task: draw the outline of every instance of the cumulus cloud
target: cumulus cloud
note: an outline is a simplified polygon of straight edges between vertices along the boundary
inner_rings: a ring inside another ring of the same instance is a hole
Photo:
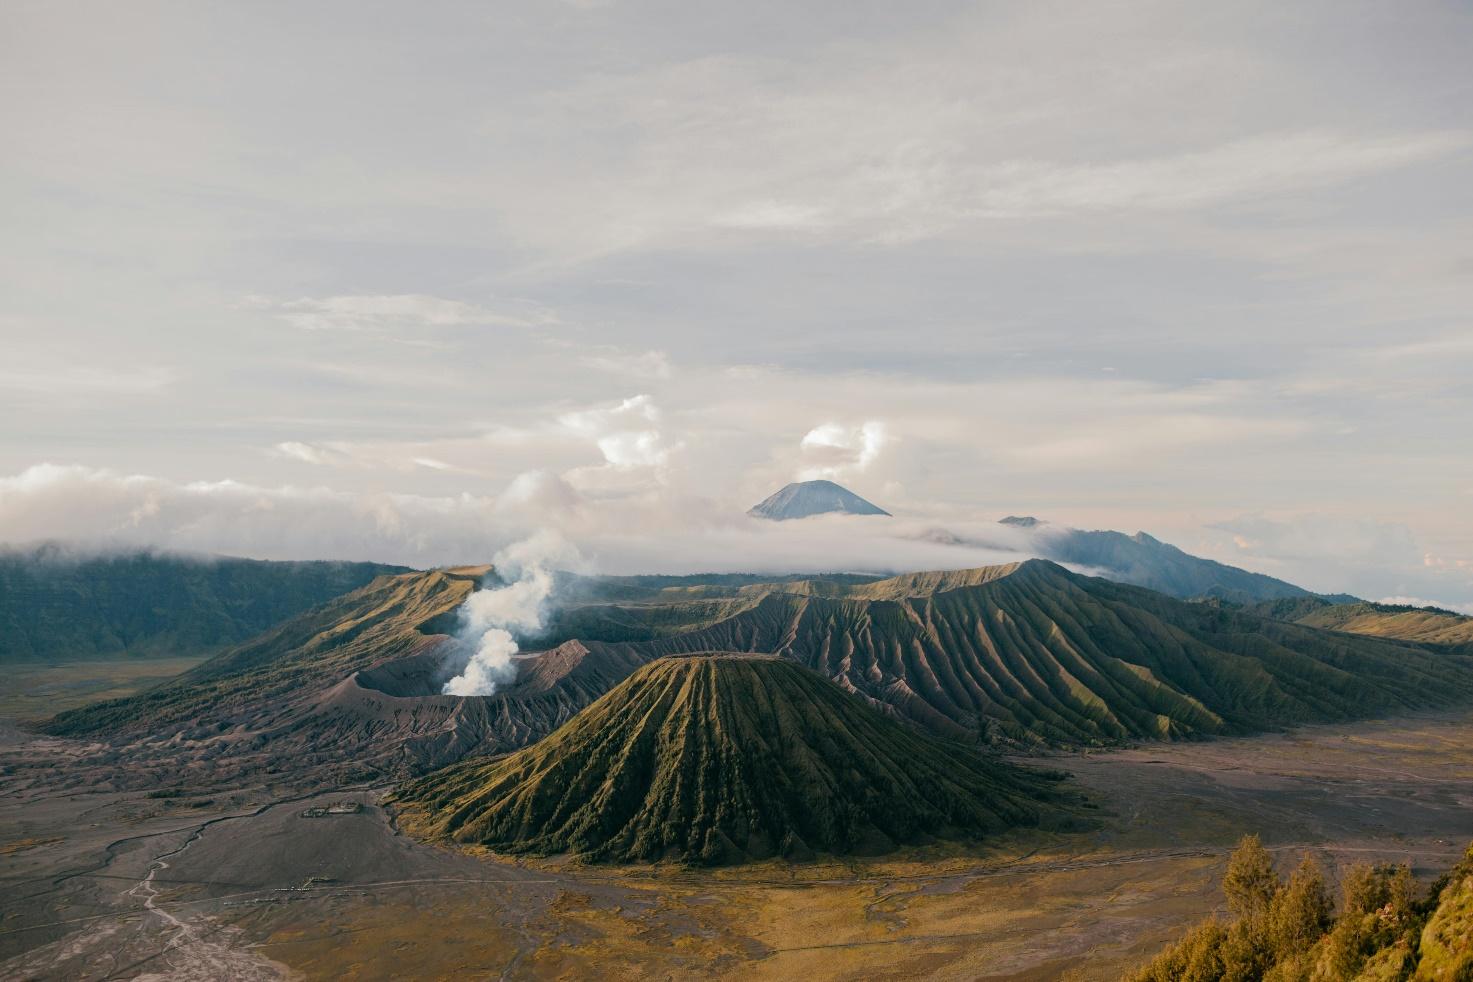
[[[657,472],[668,464],[672,453],[679,449],[679,445],[668,442],[661,429],[661,412],[650,395],[640,394],[610,406],[602,406],[563,414],[557,421],[566,431],[594,442],[604,459],[604,468],[616,472],[629,472],[639,470],[653,470]],[[574,479],[590,479],[595,476],[586,468],[578,470]]]
[[[572,513],[585,503],[581,493],[560,475],[543,469],[519,473],[497,498],[497,509],[510,513],[524,513],[536,517],[550,514],[564,516]]]
[[[798,475],[799,480],[811,480],[821,478],[840,478],[866,471],[876,460],[889,440],[885,423],[878,421],[868,421],[855,427],[834,423],[821,424],[808,431],[799,443],[803,465]]]
[[[509,537],[496,526],[494,501],[479,497],[433,498],[411,495],[345,492],[323,487],[264,487],[234,481],[186,482],[75,465],[40,464],[0,481],[0,541],[21,542],[56,538],[124,547],[149,546],[193,552],[217,552],[264,558],[321,558],[372,559],[410,564],[476,561],[504,545]]]

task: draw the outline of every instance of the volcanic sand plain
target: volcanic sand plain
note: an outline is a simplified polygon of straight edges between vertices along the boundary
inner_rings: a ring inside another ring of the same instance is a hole
[[[206,659],[201,656],[182,657],[133,657],[92,660],[10,664],[5,667],[6,686],[0,693],[0,718],[33,719],[37,720],[96,701],[131,696],[196,666]]]
[[[887,857],[792,865],[776,862],[720,869],[587,866],[550,860],[513,862],[417,841],[399,831],[384,800],[391,788],[305,789],[283,773],[240,787],[201,787],[171,798],[111,789],[110,768],[128,766],[83,744],[0,728],[0,978],[529,978],[764,978],[1111,979],[1223,904],[1216,883],[1237,837],[1257,831],[1287,866],[1309,849],[1333,869],[1355,861],[1407,862],[1426,881],[1453,863],[1473,836],[1473,713],[1448,714],[1305,728],[1288,733],[1029,759],[1068,772],[1098,807],[1089,832],[1013,834],[978,848],[933,846]],[[327,815],[310,811],[345,801],[359,810]]]

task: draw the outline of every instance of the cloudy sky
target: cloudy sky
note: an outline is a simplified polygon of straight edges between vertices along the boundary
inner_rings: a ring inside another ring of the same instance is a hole
[[[909,527],[978,525],[1018,512],[1085,527],[1145,529],[1188,549],[1318,588],[1473,605],[1473,8],[1465,3],[659,3],[131,4],[9,1],[0,13],[0,343],[0,540],[71,537],[269,556],[360,556],[422,563],[480,558],[528,529],[557,526],[598,569],[867,563],[855,546],[754,532],[740,512],[793,477],[832,476],[895,512]],[[947,560],[898,550],[895,564]]]

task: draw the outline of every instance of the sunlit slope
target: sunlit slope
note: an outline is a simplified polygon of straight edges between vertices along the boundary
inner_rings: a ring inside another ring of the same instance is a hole
[[[715,649],[770,652],[799,661],[883,706],[944,733],[1015,743],[1086,744],[1219,733],[1242,733],[1291,724],[1349,719],[1439,705],[1473,697],[1473,660],[1412,645],[1332,633],[1225,609],[1177,601],[1151,591],[1069,573],[1055,564],[1038,560],[986,570],[904,577],[846,588],[850,596],[814,596],[774,589],[741,613],[699,630],[638,644],[602,646],[647,657]]]
[[[662,659],[645,666],[545,740],[505,759],[464,761],[408,785],[398,795],[407,828],[505,852],[566,853],[592,860],[630,861],[672,859],[709,863],[822,853],[877,852],[938,836],[976,839],[1014,827],[1063,818],[1045,777],[987,757],[958,744],[937,740],[882,715],[828,680],[793,663],[771,658],[708,655]]]
[[[1456,982],[1473,978],[1473,846],[1470,846],[1461,862],[1447,874],[1436,897],[1437,904],[1428,918],[1419,940],[1417,968],[1411,977],[1418,982]]]
[[[44,726],[51,734],[102,739],[127,749],[130,781],[171,783],[182,774],[223,779],[271,774],[353,781],[418,773],[472,754],[515,749],[543,736],[618,683],[646,659],[636,653],[613,653],[585,663],[586,649],[575,641],[528,663],[525,679],[510,691],[470,698],[441,695],[441,687],[469,653],[451,636],[458,624],[457,610],[487,571],[481,567],[421,572],[381,578],[364,588],[313,610],[148,692],[60,714]]]
[[[1254,840],[1245,842],[1231,862],[1223,886],[1234,915],[1226,920],[1214,913],[1149,962],[1124,975],[1121,982],[1224,982],[1243,979],[1300,980],[1348,980],[1355,982],[1466,982],[1473,977],[1473,848],[1423,896],[1408,867],[1363,866],[1340,869],[1341,899],[1337,910],[1319,866],[1308,855],[1288,881],[1255,859],[1256,854],[1268,858]]]
[[[60,735],[154,731],[180,722],[249,719],[257,727],[299,711],[302,698],[317,695],[356,672],[387,660],[413,655],[436,642],[436,635],[420,629],[450,615],[474,589],[480,571],[434,571],[379,577],[366,586],[315,608],[250,641],[218,655],[154,690],[126,699],[105,702],[61,714],[48,724],[47,731]]]
[[[1010,746],[1082,746],[1255,731],[1303,723],[1346,720],[1473,701],[1473,655],[1463,651],[1306,627],[1226,607],[1178,601],[1147,590],[1074,574],[1045,560],[990,568],[910,575],[881,581],[799,581],[737,586],[738,595],[657,602],[571,605],[563,621],[597,629],[519,660],[517,676],[489,696],[464,698],[440,694],[448,672],[468,654],[453,641],[457,609],[475,587],[483,570],[441,570],[387,577],[308,612],[148,692],[63,713],[46,726],[51,733],[143,743],[161,759],[187,745],[196,760],[236,772],[328,766],[407,776],[476,753],[513,751],[545,736],[646,663],[666,655],[714,651],[770,653],[809,667],[884,713],[919,724],[938,735]]]
[[[1464,645],[1473,644],[1473,618],[1437,608],[1423,608],[1363,602],[1352,604],[1322,606],[1303,613],[1294,619],[1297,624],[1370,636],[1392,638],[1431,644]]]

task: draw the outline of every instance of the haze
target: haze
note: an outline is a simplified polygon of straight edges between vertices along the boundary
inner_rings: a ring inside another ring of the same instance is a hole
[[[1012,512],[1084,527],[1145,529],[1188,550],[1318,589],[1473,607],[1473,61],[1473,12],[1466,4],[803,4],[646,4],[194,5],[10,3],[0,13],[0,195],[0,541],[62,538],[275,557],[477,562],[533,530],[555,528],[597,568],[616,571],[810,565],[820,542],[834,567],[969,565],[906,537],[932,527],[979,529]],[[821,521],[803,534],[757,528],[744,509],[795,478],[832,477],[897,515],[859,537]]]

